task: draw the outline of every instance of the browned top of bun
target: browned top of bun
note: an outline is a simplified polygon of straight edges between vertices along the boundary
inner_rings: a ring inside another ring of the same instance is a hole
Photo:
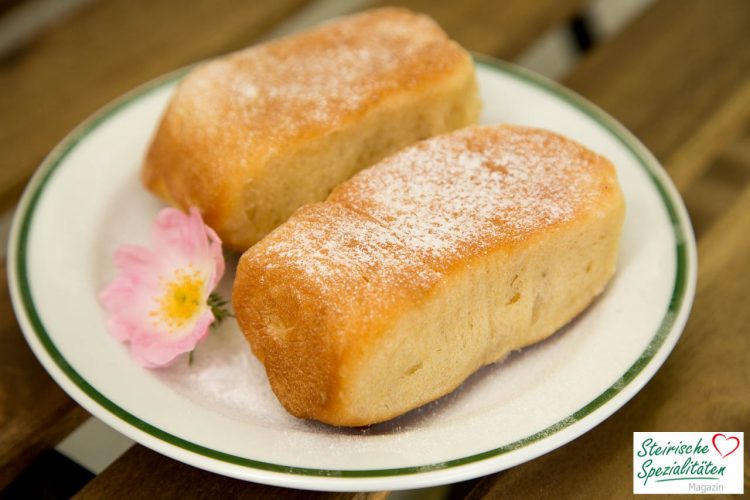
[[[420,90],[436,79],[465,67],[470,58],[456,43],[452,42],[436,23],[427,17],[399,8],[382,8],[338,19],[306,32],[243,50],[198,66],[180,82],[166,111],[145,162],[142,179],[148,188],[184,208],[190,205],[202,206],[207,222],[216,227],[225,223],[235,206],[244,206],[231,196],[240,196],[241,190],[227,188],[231,184],[247,182],[255,166],[358,119],[370,109],[390,98]]]

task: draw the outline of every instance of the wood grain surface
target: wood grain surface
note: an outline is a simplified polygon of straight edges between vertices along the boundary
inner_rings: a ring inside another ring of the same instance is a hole
[[[380,500],[386,498],[387,492],[367,493],[326,493],[271,487],[220,476],[168,459],[137,444],[74,497],[78,500],[91,499],[100,499],[157,498],[167,500],[171,499],[202,498],[210,499],[217,498],[248,499],[271,498],[281,500]],[[144,471],[139,475],[133,475],[136,470]]]
[[[683,188],[698,176],[714,156],[742,132],[750,114],[750,4],[744,0],[722,0],[718,2],[707,2],[703,0],[666,0],[658,2],[620,34],[580,63],[573,74],[563,83],[601,106],[637,135],[664,164],[678,188]]]
[[[489,2],[484,0],[441,1],[427,0],[398,0],[381,4],[404,6],[418,12],[427,13],[437,21],[453,39],[469,50],[505,59],[511,59],[517,56],[537,39],[553,27],[558,26],[569,20],[583,8],[585,2],[581,0],[546,0]]]
[[[740,138],[723,150],[709,168],[683,191],[682,196],[689,211],[696,236],[699,242],[715,221],[734,204],[741,194],[742,190],[750,181],[750,130],[746,130]]]

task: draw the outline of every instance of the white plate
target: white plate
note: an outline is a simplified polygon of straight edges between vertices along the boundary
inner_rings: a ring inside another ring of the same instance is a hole
[[[193,366],[182,360],[168,370],[150,371],[133,364],[125,348],[105,332],[105,316],[96,300],[97,292],[113,277],[112,252],[123,243],[148,243],[150,227],[161,204],[142,189],[138,179],[139,164],[179,73],[147,85],[114,102],[75,130],[48,156],[29,185],[16,214],[9,249],[9,280],[15,309],[30,346],[54,379],[81,405],[114,428],[154,450],[197,467],[246,480],[305,489],[354,490],[414,488],[468,479],[508,468],[553,450],[597,425],[637,393],[662,364],[681,333],[693,299],[696,271],[695,243],[689,220],[679,196],[655,158],[622,126],[577,95],[528,71],[482,57],[476,60],[484,104],[483,123],[510,122],[549,128],[569,136],[613,160],[628,203],[617,275],[603,296],[573,323],[548,340],[512,355],[507,361],[481,370],[451,395],[396,420],[366,429],[342,430],[290,417],[275,400],[259,362],[250,354],[234,322],[227,322],[197,349]],[[231,272],[222,285],[227,295]]]

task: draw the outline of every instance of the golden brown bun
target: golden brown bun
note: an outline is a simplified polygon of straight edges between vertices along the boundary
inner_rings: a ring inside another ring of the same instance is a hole
[[[340,19],[307,32],[241,51],[199,66],[178,85],[153,140],[142,171],[143,184],[167,202],[183,209],[196,205],[227,246],[242,251],[259,240],[304,204],[324,200],[333,188],[363,168],[406,145],[475,122],[480,108],[472,58],[446,35],[430,18],[401,9],[384,8]]]
[[[363,171],[335,190],[325,202],[304,207],[240,258],[232,301],[237,318],[254,352],[265,365],[274,393],[291,414],[343,426],[360,426],[390,419],[450,392],[481,366],[501,359],[511,351],[546,338],[577,315],[601,292],[614,272],[625,206],[612,163],[573,141],[548,131],[514,126],[475,126],[420,142]]]

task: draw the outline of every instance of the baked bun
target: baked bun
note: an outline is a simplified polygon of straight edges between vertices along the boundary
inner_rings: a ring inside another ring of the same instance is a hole
[[[470,55],[454,42],[430,18],[397,8],[384,8],[335,20],[310,31],[250,48],[198,66],[180,82],[166,110],[147,155],[141,176],[146,187],[169,203],[183,209],[195,205],[228,247],[243,251],[288,218],[301,205],[324,200],[333,188],[360,170],[408,144],[476,122],[480,106],[473,63]]]
[[[294,415],[342,426],[361,426],[390,419],[450,392],[481,366],[500,360],[510,352],[546,338],[581,312],[604,287],[614,272],[624,211],[624,201],[611,162],[577,143],[546,130],[506,126],[475,126],[420,142],[366,169],[336,189],[325,202],[305,206],[240,258],[233,293],[233,310],[254,352],[265,366],[273,390],[284,407]]]

